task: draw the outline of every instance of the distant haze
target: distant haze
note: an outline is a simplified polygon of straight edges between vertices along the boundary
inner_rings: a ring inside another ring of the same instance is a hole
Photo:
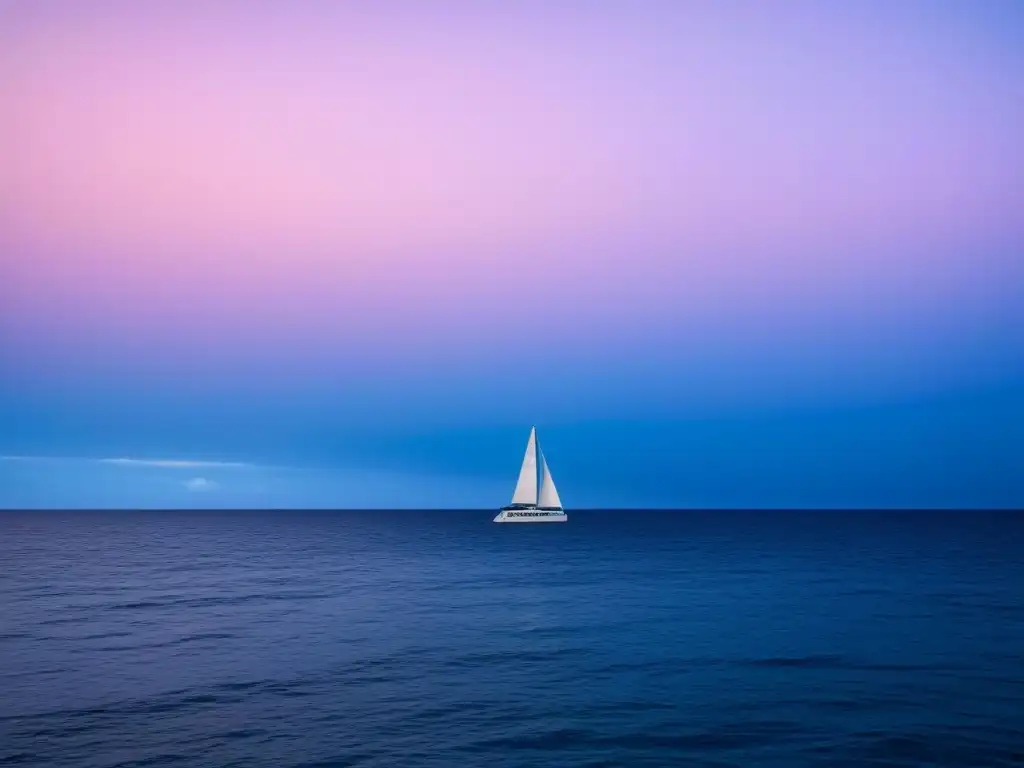
[[[1024,120],[1024,6],[1017,2],[655,2],[382,3],[14,0],[0,5],[0,450],[0,506],[494,506],[508,500],[530,424],[537,423],[566,506],[1022,506],[1024,496],[1024,154],[1019,137]]]

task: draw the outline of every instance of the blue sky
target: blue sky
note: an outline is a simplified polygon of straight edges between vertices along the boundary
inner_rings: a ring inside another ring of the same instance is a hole
[[[0,504],[6,507],[495,507],[509,499],[528,431],[527,424],[478,421],[445,425],[430,421],[352,425],[345,415],[282,413],[269,419],[257,403],[221,413],[198,402],[176,409],[143,400],[131,409],[122,403],[57,413],[41,431],[39,413],[5,414],[5,459],[0,461]],[[964,395],[831,407],[761,407],[639,419],[620,408],[620,418],[540,422],[540,437],[567,507],[1018,507],[1024,503],[1024,396],[1020,391],[988,389]]]

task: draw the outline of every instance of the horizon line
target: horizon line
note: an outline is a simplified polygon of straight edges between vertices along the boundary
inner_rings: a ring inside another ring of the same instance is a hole
[[[90,513],[104,512],[131,513],[259,513],[263,512],[280,513],[441,513],[449,512],[489,514],[495,510],[489,508],[469,507],[435,507],[427,508],[405,507],[151,507],[38,507],[0,507],[0,513]],[[1024,507],[831,507],[595,507],[566,510],[566,514],[619,512],[634,513],[812,513],[818,512],[835,513],[984,513],[988,512],[1005,513],[1024,513]]]

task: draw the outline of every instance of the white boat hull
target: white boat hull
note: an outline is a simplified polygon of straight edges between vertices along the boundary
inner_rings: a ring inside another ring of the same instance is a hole
[[[557,510],[528,509],[501,510],[493,520],[494,523],[546,523],[567,522],[567,516],[564,511]]]

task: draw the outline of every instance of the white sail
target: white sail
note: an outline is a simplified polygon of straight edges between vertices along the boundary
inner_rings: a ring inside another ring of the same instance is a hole
[[[542,508],[548,508],[561,509],[562,507],[558,492],[546,460],[542,452],[541,457],[541,463],[542,473],[538,504]]]
[[[518,480],[512,499],[512,504],[536,505],[538,497],[537,469],[536,428],[531,428],[531,432],[529,437]]]

